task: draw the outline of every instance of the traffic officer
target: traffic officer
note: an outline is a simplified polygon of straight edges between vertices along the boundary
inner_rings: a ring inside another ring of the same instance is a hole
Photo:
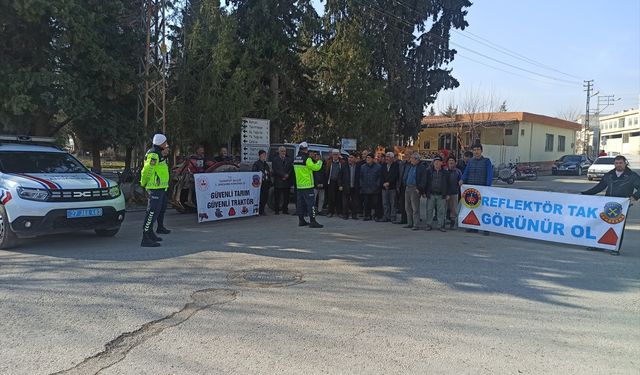
[[[321,158],[316,155],[312,158],[309,154],[308,146],[307,142],[302,142],[299,147],[299,151],[294,161],[294,172],[296,180],[297,194],[296,214],[299,216],[299,226],[305,226],[309,225],[310,228],[322,228],[323,226],[316,221],[314,183],[313,172],[321,170],[323,162]],[[311,223],[305,222],[305,216],[309,216]]]
[[[171,231],[164,227],[164,215],[166,210],[167,204],[166,192],[168,188],[169,180],[169,170],[166,158],[169,151],[169,147],[166,136],[162,134],[155,134],[153,138],[153,147],[147,151],[143,168],[141,173],[140,184],[148,193],[148,204],[143,227],[143,236],[141,244],[142,247],[159,247],[159,243],[162,239],[155,234],[153,229],[155,221],[158,223],[156,232],[159,234],[169,234]]]

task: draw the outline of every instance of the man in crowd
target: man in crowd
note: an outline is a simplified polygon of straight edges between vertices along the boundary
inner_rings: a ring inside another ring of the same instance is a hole
[[[463,174],[469,159],[473,157],[473,153],[470,151],[466,151],[463,153],[463,157],[458,161],[457,167]]]
[[[365,164],[361,166],[360,175],[360,190],[364,208],[364,221],[368,221],[372,220],[372,208],[375,212],[377,206],[382,184],[382,180],[381,165],[374,163],[375,154],[371,153],[367,155]]]
[[[350,213],[352,219],[357,220],[357,213],[360,200],[359,197],[359,184],[360,168],[357,163],[357,159],[355,155],[350,155],[348,159],[348,163],[342,167],[339,182],[339,189],[342,195],[342,211],[344,220],[348,219]]]
[[[456,164],[456,160],[454,156],[449,156],[447,163],[448,163],[448,189],[447,194],[449,197],[447,202],[450,221],[450,229],[455,229],[456,222],[457,218],[457,210],[459,199],[459,182],[463,173],[457,168]]]
[[[325,216],[324,208],[326,193],[326,177],[323,169],[313,172],[314,183],[315,203],[316,214],[320,216]],[[321,160],[321,155],[315,152],[311,152],[311,156],[314,161],[320,160],[324,162],[324,160]]]
[[[219,153],[215,158],[214,160],[217,162],[231,162],[232,160],[232,158],[228,155],[228,151],[226,147],[222,147],[221,149],[220,147]]]
[[[339,179],[344,162],[341,158],[340,151],[336,149],[332,149],[330,159],[325,167],[326,185],[326,190],[328,198],[328,216],[332,217],[336,214],[341,215],[342,199],[338,181]]]
[[[392,152],[388,152],[385,157],[386,162],[382,167],[382,177],[383,185],[382,190],[383,222],[395,222],[397,217],[396,206],[396,199],[399,176],[399,166],[395,159],[395,154]]]
[[[606,173],[602,178],[599,183],[590,189],[581,193],[584,195],[596,195],[604,190],[606,196],[625,198],[632,198],[636,200],[640,200],[640,176],[629,168],[628,162],[624,156],[619,155],[614,158],[614,169]],[[619,251],[613,251],[612,255],[619,255]],[[622,244],[622,237],[620,241],[620,247]],[[624,228],[623,233],[624,236]]]
[[[399,196],[398,203],[401,215],[401,220],[394,223],[399,224],[406,225],[407,223],[407,213],[405,207],[405,185],[403,181],[404,172],[406,167],[410,165],[410,158],[413,153],[413,148],[407,147],[403,155],[402,160],[398,162],[399,168],[399,175],[398,194]]]
[[[312,228],[323,228],[316,220],[316,214],[314,206],[315,195],[314,190],[314,183],[313,172],[318,171],[322,169],[322,160],[313,160],[309,154],[307,142],[302,142],[299,148],[300,150],[294,161],[294,171],[296,180],[297,192],[297,202],[296,209],[299,220],[299,226],[309,226]],[[306,222],[305,216],[310,217],[310,223]]]
[[[405,193],[404,201],[407,220],[407,225],[403,228],[410,228],[414,230],[419,230],[420,214],[420,197],[424,192],[422,187],[426,185],[426,168],[420,161],[420,155],[416,152],[411,155],[409,163],[404,168],[402,179],[402,183]]]
[[[428,231],[432,230],[432,220],[434,216],[434,208],[436,209],[437,221],[437,227],[441,232],[445,232],[445,224],[446,202],[448,198],[448,173],[443,167],[443,160],[441,156],[436,156],[431,167],[427,171],[426,185],[424,189],[427,200],[427,210],[426,215],[427,223],[426,230]]]
[[[260,172],[261,176],[260,198],[259,205],[259,215],[264,216],[266,215],[265,209],[268,199],[268,194],[272,184],[271,179],[271,171],[269,165],[266,160],[267,154],[265,150],[259,150],[259,159],[253,164],[252,171],[256,172]]]
[[[153,145],[151,149],[146,152],[144,165],[141,172],[140,185],[148,192],[148,204],[143,226],[143,235],[141,243],[141,247],[158,247],[162,239],[155,234],[169,234],[171,231],[164,227],[164,217],[167,205],[166,191],[169,183],[169,170],[166,158],[169,151],[169,147],[166,136],[162,134],[155,134],[152,141]],[[153,226],[157,221],[157,230],[154,232]]]
[[[278,216],[281,210],[283,214],[288,214],[289,196],[292,183],[293,164],[291,159],[287,155],[285,146],[280,146],[278,150],[278,156],[272,160],[272,164],[274,180],[274,192],[275,214]]]
[[[462,176],[459,185],[465,184],[483,186],[491,186],[493,179],[493,167],[490,159],[483,157],[482,153],[484,148],[482,146],[478,141],[472,146],[473,158],[469,159]],[[467,232],[472,232],[477,233],[477,230],[471,229],[467,229]],[[485,230],[484,235],[489,235],[489,232]]]

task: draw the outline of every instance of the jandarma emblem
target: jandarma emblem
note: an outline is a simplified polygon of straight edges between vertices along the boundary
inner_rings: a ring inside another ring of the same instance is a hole
[[[481,195],[479,191],[475,189],[471,188],[467,188],[462,194],[462,201],[465,206],[471,209],[473,209],[478,208],[481,204]]]
[[[603,211],[600,214],[600,218],[604,221],[610,224],[616,224],[620,223],[625,220],[625,216],[622,212],[623,210],[622,205],[616,202],[609,202],[605,204]]]

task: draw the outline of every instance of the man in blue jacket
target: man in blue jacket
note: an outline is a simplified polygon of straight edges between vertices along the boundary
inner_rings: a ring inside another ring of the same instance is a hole
[[[493,167],[490,159],[483,157],[482,153],[483,149],[482,145],[477,141],[472,147],[473,157],[468,162],[459,183],[461,185],[465,184],[483,186],[491,186],[493,179]],[[468,229],[467,232],[477,233],[478,230]],[[489,232],[485,231],[483,235],[489,235]]]

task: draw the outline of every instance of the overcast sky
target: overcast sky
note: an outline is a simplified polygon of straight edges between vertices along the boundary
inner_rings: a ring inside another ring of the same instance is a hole
[[[603,112],[609,112],[639,107],[640,97],[640,0],[614,0],[607,2],[584,0],[476,0],[468,10],[469,27],[464,31],[454,31],[451,38],[458,55],[450,66],[461,85],[458,89],[441,93],[435,109],[443,109],[450,100],[460,102],[468,90],[487,92],[492,91],[496,97],[506,100],[509,111],[523,111],[556,116],[560,111],[569,109],[584,113],[586,94],[583,90],[582,81],[588,79],[595,80],[595,89],[602,95],[615,95],[622,99]],[[315,0],[316,9],[322,12],[324,2]],[[507,55],[486,44],[505,48]],[[405,4],[411,4],[410,0],[401,0]],[[533,64],[523,60],[534,60]]]

